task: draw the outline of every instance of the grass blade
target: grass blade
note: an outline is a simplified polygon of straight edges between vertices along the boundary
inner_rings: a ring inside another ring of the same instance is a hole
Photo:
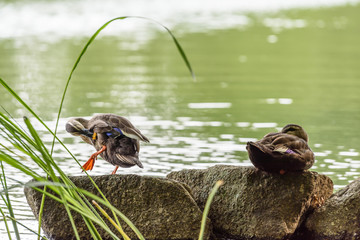
[[[130,238],[128,236],[123,230],[121,226],[122,225],[120,225],[116,223],[115,222],[106,212],[103,208],[102,209],[94,199],[92,202],[98,209],[110,222],[119,232],[123,237],[126,240],[130,240]]]
[[[0,212],[3,218],[3,219],[5,226],[8,236],[9,240],[13,239],[11,238],[10,229],[9,229],[5,214],[4,213],[1,207],[0,208]]]
[[[12,221],[16,221],[19,225],[23,227],[29,231],[37,235],[38,235],[39,239],[45,240],[49,240],[44,236],[42,236],[36,232],[26,226],[20,222],[18,221],[14,218],[10,216],[5,216],[8,218],[12,220]]]
[[[42,220],[42,216],[45,203],[45,194],[43,194],[42,197],[39,211],[38,218],[38,240],[40,240],[41,226]],[[44,191],[47,191],[46,185],[44,188]],[[48,179],[48,176],[45,178]]]
[[[3,199],[3,200],[6,204],[8,210],[11,217],[15,218],[15,217],[10,197],[7,190],[7,184],[6,177],[3,164],[3,162],[0,158],[0,162],[1,168],[2,173],[0,178],[2,186],[5,191],[4,194],[5,194],[5,198],[1,195]],[[12,220],[12,223],[16,239],[20,240],[20,234],[17,225],[16,221]]]
[[[211,191],[209,195],[204,209],[201,223],[201,227],[198,240],[203,240],[204,236],[205,229],[207,217],[210,209],[210,206],[215,195],[219,187],[225,183],[221,180],[218,180],[215,185]]]

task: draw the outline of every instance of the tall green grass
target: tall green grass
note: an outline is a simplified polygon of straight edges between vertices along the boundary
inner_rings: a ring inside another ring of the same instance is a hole
[[[80,239],[72,214],[74,212],[80,214],[88,229],[93,239],[102,239],[97,229],[102,228],[111,236],[115,239],[119,239],[118,233],[125,239],[130,239],[127,234],[123,231],[119,221],[119,218],[129,225],[140,240],[145,238],[128,218],[117,209],[112,206],[89,175],[87,175],[102,197],[99,197],[87,191],[77,188],[73,183],[57,164],[52,155],[55,143],[59,144],[63,147],[79,166],[82,166],[76,158],[56,135],[63,104],[65,99],[67,90],[73,74],[82,58],[90,45],[104,28],[114,21],[130,18],[138,18],[147,20],[155,23],[161,26],[169,33],[194,80],[195,75],[183,49],[178,41],[169,29],[163,25],[151,19],[142,17],[125,16],[112,19],[104,24],[95,32],[84,46],[71,70],[65,86],[59,108],[55,129],[53,132],[45,123],[5,81],[0,78],[1,85],[7,90],[9,94],[21,104],[24,108],[28,110],[32,117],[39,121],[53,137],[52,145],[49,150],[45,145],[29,118],[24,117],[24,123],[27,130],[21,127],[8,113],[0,111],[0,136],[4,139],[0,143],[0,161],[1,173],[0,177],[2,188],[0,192],[1,198],[6,207],[6,211],[0,208],[0,212],[10,239],[12,239],[9,221],[11,222],[16,239],[20,239],[20,234],[18,225],[25,226],[17,221],[8,191],[9,189],[20,186],[8,186],[7,181],[8,177],[4,168],[3,162],[15,168],[19,171],[35,180],[25,187],[30,187],[43,194],[39,217],[39,227],[37,231],[31,230],[39,238],[46,239],[41,233],[40,229],[45,196],[61,203],[64,207],[67,213],[74,232],[75,239]],[[199,239],[203,239],[204,229],[208,208],[204,213],[203,222],[199,236]],[[113,232],[103,219],[101,215],[108,219],[118,232]],[[216,184],[210,198],[211,199],[220,185]],[[100,205],[104,206],[110,210],[110,214],[104,211]],[[43,171],[35,171],[35,167]],[[92,203],[87,199],[92,199]]]
[[[78,213],[81,215],[89,230],[93,239],[101,239],[101,238],[94,224],[96,224],[105,230],[116,239],[120,239],[110,229],[105,223],[99,214],[88,200],[88,198],[93,199],[109,208],[116,216],[120,216],[134,231],[138,235],[139,239],[145,239],[136,228],[126,217],[109,203],[104,196],[100,198],[93,194],[82,189],[77,188],[56,163],[36,131],[28,118],[23,118],[28,130],[27,132],[21,128],[3,113],[0,113],[0,120],[2,135],[12,146],[16,151],[11,150],[1,143],[2,147],[6,150],[0,150],[0,160],[19,170],[37,181],[26,187],[31,187],[49,197],[63,204],[68,215],[74,231],[74,234],[78,240],[79,236],[70,210]],[[24,164],[21,156],[24,155],[32,160],[31,164]],[[34,164],[43,171],[41,172],[35,171],[32,164]],[[17,219],[14,215],[10,213],[12,206],[8,207],[11,219]],[[17,238],[20,239],[18,229],[14,228]],[[58,139],[57,140],[66,150],[66,146]],[[45,185],[51,192],[43,190]],[[1,179],[6,180],[5,173]],[[1,194],[5,193],[8,191],[2,191]],[[50,177],[44,177],[45,174]],[[7,148],[11,151],[6,151]]]

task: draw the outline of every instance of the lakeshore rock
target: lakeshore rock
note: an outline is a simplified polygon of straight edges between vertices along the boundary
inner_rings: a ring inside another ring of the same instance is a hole
[[[199,208],[189,192],[184,185],[176,181],[162,178],[138,176],[136,175],[105,175],[103,176],[93,176],[92,178],[112,205],[118,209],[133,222],[146,239],[168,240],[175,239],[198,239],[202,216],[202,212]],[[69,219],[63,206],[51,199],[47,197],[45,203],[42,224],[42,228],[46,235],[53,239],[75,239]],[[38,217],[42,194],[32,189],[26,187],[24,191],[28,202],[35,216]],[[87,176],[81,176],[79,177],[70,177],[76,186],[84,189],[97,195],[97,191]],[[81,239],[91,239],[91,236],[82,218],[79,214],[72,212]],[[135,234],[125,223],[122,226],[131,239],[137,239]],[[204,239],[208,239],[210,234],[210,221],[207,221],[207,225]],[[103,230],[98,228],[100,235],[105,239],[113,239]],[[118,234],[117,230],[113,229],[114,234]]]
[[[313,210],[318,206],[320,201],[325,200],[330,197],[333,191],[333,184],[330,178],[324,175],[309,171],[299,172],[288,172],[283,175],[265,172],[252,167],[242,167],[219,165],[203,170],[185,170],[170,173],[167,177],[187,184],[190,188],[195,200],[201,208],[204,208],[209,193],[217,180],[223,180],[224,184],[218,191],[214,198],[209,214],[216,235],[218,239],[249,239],[253,240],[260,239],[289,239],[295,231],[300,225],[308,212]]]
[[[360,179],[357,179],[331,196],[321,207],[317,209],[307,218],[303,232],[305,232],[301,239],[328,240],[355,240],[360,239]]]

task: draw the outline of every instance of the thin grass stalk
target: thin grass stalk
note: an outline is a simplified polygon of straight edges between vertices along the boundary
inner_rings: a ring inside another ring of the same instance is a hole
[[[115,222],[106,212],[94,199],[92,202],[98,209],[110,222],[119,232],[123,237],[126,240],[130,240],[130,239],[127,234],[123,231],[122,227],[116,223]]]
[[[42,162],[36,161],[36,159],[40,159],[39,158],[33,150],[24,142],[19,138],[20,139],[13,140],[15,139],[9,140],[8,138],[8,142],[12,143],[14,148],[17,150],[30,157],[40,168],[44,169],[45,165],[41,166]],[[9,151],[8,148],[4,148],[5,150],[11,154],[16,156],[24,160],[25,163],[27,160],[25,157],[18,154],[13,151]],[[1,143],[0,145],[3,146]],[[1,123],[1,118],[0,121]]]
[[[87,217],[83,220],[88,221],[88,219],[94,222],[100,226],[106,231],[115,239],[119,239],[109,228],[102,220],[102,219],[97,217],[92,211],[88,211],[88,209],[85,209],[80,206],[80,207],[77,205],[75,200],[73,199],[72,203],[74,203],[74,205],[69,205],[69,208],[74,211],[80,214],[81,215]],[[56,196],[48,192],[46,192],[42,189],[41,188],[33,187],[33,189],[39,192],[44,194],[48,197],[49,197],[58,202],[62,204],[63,202],[63,200]],[[74,191],[79,191],[79,189],[74,189]],[[52,186],[50,185],[46,185],[50,188]],[[55,192],[57,191],[55,189],[51,189]],[[85,222],[86,224],[88,223],[86,222]]]
[[[72,192],[76,194],[69,193],[67,192],[63,192],[65,193],[66,200],[68,200],[68,198],[79,196],[75,190],[74,192]],[[99,235],[94,227],[94,225],[90,223],[90,224],[87,223],[88,226],[92,226],[94,230],[95,231],[91,231],[97,235],[92,236],[96,239],[96,236],[100,236]],[[85,203],[84,202],[82,206],[80,205],[76,201],[72,204],[78,204],[78,206],[78,207],[87,206],[85,207],[90,206]],[[79,199],[75,199],[78,201],[82,202],[82,200],[80,197]],[[55,192],[60,193],[57,191],[55,191],[59,189],[51,189]],[[98,219],[102,220],[100,216],[96,216]],[[98,213],[95,210],[92,212],[96,213],[95,215]],[[89,222],[86,218],[85,220],[84,218],[85,222]],[[58,201],[63,202],[65,202],[59,199]],[[91,204],[90,207],[92,208]],[[106,227],[104,223],[104,226]],[[90,229],[89,229],[90,231],[92,230]],[[35,177],[34,175],[33,177]],[[71,181],[70,183],[72,183]]]
[[[84,221],[88,227],[91,234],[94,239],[101,239],[101,238],[98,232],[92,222],[95,218],[97,222],[100,226],[106,230],[107,227],[100,216],[92,207],[91,205],[87,204],[87,200],[78,194],[76,190],[71,191],[71,189],[76,189],[76,186],[69,180],[70,185],[65,183],[64,187],[59,190],[64,193],[63,204],[65,201],[65,203],[69,202],[70,203],[69,207],[73,209],[75,208],[78,213],[80,213]],[[111,235],[112,233],[109,228],[108,231]],[[45,190],[42,195],[46,194]],[[56,192],[55,189],[51,189]],[[67,180],[69,179],[64,179]]]
[[[3,199],[3,200],[6,204],[8,210],[11,217],[15,218],[15,217],[11,202],[10,197],[7,190],[7,184],[6,177],[2,160],[0,160],[0,164],[2,172],[1,181],[2,186],[5,191],[4,194],[5,194],[6,202],[4,198]],[[20,236],[16,221],[13,221],[12,219],[12,223],[15,235],[17,240],[20,240]]]
[[[67,211],[69,219],[72,224],[73,229],[75,225],[71,214],[70,209],[79,213],[83,218],[86,224],[89,228],[90,234],[92,235],[93,239],[99,239],[99,235],[100,236],[95,227],[91,222],[95,219],[95,221],[99,224],[101,224],[101,222],[96,220],[96,216],[94,217],[92,211],[86,211],[86,207],[85,209],[78,201],[80,199],[75,199],[71,197],[70,193],[64,190],[68,189],[67,186],[63,185],[48,185],[52,183],[50,182],[44,182],[42,186],[46,186],[52,190],[52,191],[58,195],[60,195],[61,196],[57,197],[49,192],[39,188],[33,187],[34,190],[38,191],[44,195],[47,196],[64,205],[65,208],[68,207]],[[74,231],[75,235],[78,235],[77,229],[75,230]],[[29,188],[32,185],[28,185]]]
[[[80,237],[76,227],[75,222],[72,216],[72,214],[70,210],[70,206],[66,200],[65,201],[65,197],[63,191],[62,192],[60,187],[59,189],[60,189],[59,193],[62,200],[63,200],[62,203],[65,208],[66,211],[70,222],[74,232],[76,239],[80,240]]]
[[[91,211],[88,206],[81,204],[82,200],[81,198],[73,198],[73,196],[71,196],[70,192],[65,192],[68,194],[65,196],[65,200],[70,203],[69,207],[79,213],[83,219],[88,228],[89,231],[92,236],[93,239],[101,239],[101,237],[96,228],[92,221],[94,221],[101,225],[103,229],[108,231],[109,233],[113,235],[113,234],[106,224],[102,221],[103,220],[94,213],[96,212]]]
[[[51,156],[48,155],[47,152],[46,148],[38,135],[35,130],[30,123],[30,121],[26,118],[24,116],[24,120],[31,134],[35,140],[36,143],[40,146],[43,151],[41,151],[43,158],[43,159],[47,159],[48,161],[45,160],[47,164],[47,169],[51,171],[52,169],[50,166],[50,162]],[[43,193],[42,197],[39,211],[38,220],[38,240],[40,240],[41,228],[42,221],[42,217],[45,201],[45,196]],[[47,173],[46,180],[48,180],[49,176]],[[45,192],[47,189],[45,185],[44,190]]]
[[[66,192],[64,192],[65,196],[64,198],[60,198],[56,197],[53,195],[40,189],[36,189],[34,186],[38,185],[47,186],[54,192],[58,195],[62,191],[55,187],[64,186],[62,187],[67,188],[67,186],[60,183],[52,182],[45,182],[45,180],[47,179],[43,179],[35,175],[34,174],[33,178],[38,180],[39,181],[44,181],[44,182],[36,183],[32,183],[35,190],[36,190],[43,193],[57,201],[61,203],[65,203],[66,201],[70,201],[71,204],[68,206],[73,210],[79,212],[80,214],[90,218],[98,224],[107,231],[108,231],[111,236],[112,234],[114,238],[117,239],[115,235],[108,229],[106,229],[107,227],[103,222],[101,218],[96,217],[92,211],[90,211],[90,215],[89,216],[89,212],[84,212],[84,211],[81,204],[75,199],[71,199],[71,195]],[[110,205],[108,206],[108,203],[104,201],[106,200],[100,199],[96,199],[101,203],[110,208],[113,207]],[[80,192],[82,191],[78,189],[74,189],[74,192]],[[16,166],[22,166],[20,165],[12,164]],[[91,193],[86,195],[91,196]],[[131,225],[131,222],[126,222]],[[5,158],[5,160],[10,160],[7,158]],[[33,173],[30,170],[29,173]],[[93,237],[96,239],[95,235]],[[31,185],[28,186],[31,187]],[[124,220],[127,221],[127,219]],[[137,232],[136,229],[135,232]],[[145,238],[140,238],[143,239]]]
[[[95,226],[92,221],[87,219],[88,218],[83,218],[84,221],[89,230],[91,235],[96,237],[93,237],[93,239],[97,239],[101,240],[102,239],[101,236],[97,230]]]
[[[32,146],[37,147],[36,143],[32,140],[24,130],[20,128],[15,124],[6,116],[2,113],[0,111],[0,119],[1,123],[8,131],[12,133],[15,132],[15,134],[11,135],[7,134],[9,138],[14,137],[20,142],[22,142],[21,141],[20,137],[24,139]],[[62,146],[78,164],[80,167],[81,165],[74,156],[63,143],[60,139],[55,136],[55,135],[45,123],[43,123],[40,118],[40,123],[42,122],[42,123],[45,127],[49,133],[56,137],[56,139]],[[2,83],[2,85],[6,85],[6,87],[12,90],[4,81],[0,78],[0,83]],[[26,149],[32,152],[34,152],[32,150],[27,144],[23,144]],[[19,96],[14,92],[13,92],[15,99],[19,98]],[[26,108],[30,108],[25,104],[27,103],[23,103],[26,105],[22,105]],[[34,117],[38,119],[39,121],[39,119],[38,115]],[[10,138],[9,140],[11,142],[12,142]],[[26,153],[28,152],[23,152]]]
[[[56,176],[54,171],[51,165],[56,167],[56,169],[59,169],[57,165],[53,162],[53,160],[47,151],[47,150],[37,133],[28,119],[28,118],[24,117],[24,121],[28,128],[32,137],[33,137],[38,147],[38,149],[42,155],[44,160],[46,163],[48,168],[46,169],[49,171],[51,179],[55,182],[60,182],[60,181]],[[75,222],[73,218],[70,210],[69,205],[66,199],[65,192],[62,188],[58,188],[59,190],[58,195],[59,193],[60,197],[63,201],[62,203],[64,206],[69,218],[69,220],[73,229],[76,239],[80,239],[80,237],[76,227]],[[61,169],[59,173],[62,173]]]
[[[2,152],[0,152],[0,158],[9,165],[19,170],[25,174],[29,176],[30,176],[38,181],[43,181],[44,179],[37,175],[34,171],[30,170],[23,165],[18,162],[14,161],[15,160],[6,154]]]
[[[38,235],[38,233],[29,228],[20,222],[13,218],[9,216],[5,216],[8,218],[11,220],[12,220],[16,221],[19,225],[23,227],[29,231],[37,235],[43,240],[47,240],[49,239],[44,236]]]
[[[68,198],[66,200],[72,205],[69,205],[71,208],[81,214],[86,224],[89,228],[89,230],[92,234],[97,235],[101,240],[101,238],[95,227],[92,222],[93,220],[111,235],[117,239],[116,235],[113,233],[100,216],[95,209],[93,210],[92,206],[87,205],[85,202],[85,205],[82,198],[71,198],[74,196],[67,195]],[[78,192],[79,191],[77,187],[76,187],[69,189],[74,193]],[[67,185],[64,189],[68,189]]]
[[[8,236],[9,240],[13,239],[11,237],[11,236],[9,227],[7,221],[6,217],[1,207],[0,208],[0,212],[3,217],[3,219],[5,226]]]
[[[10,149],[4,145],[0,143],[0,147],[7,151],[8,152],[24,160],[26,160],[26,158],[18,154]]]
[[[27,166],[14,159],[13,157],[7,154],[2,151],[0,151],[0,155],[3,160],[4,161],[11,166],[16,168],[23,172],[24,173],[30,176],[38,181],[42,181],[44,180],[39,174],[34,171],[33,171]],[[37,158],[34,157],[33,161],[38,161]],[[47,170],[45,169],[44,169],[45,171]]]
[[[34,111],[20,98],[12,88],[11,89],[1,77],[0,79],[0,83],[12,96],[16,98],[16,100],[28,110],[37,120],[49,130],[51,131],[48,127]]]
[[[100,203],[104,205],[108,208],[116,213],[125,223],[129,225],[129,226],[134,232],[140,240],[145,240],[144,236],[141,233],[131,221],[122,213],[116,208],[110,204],[105,200],[92,193],[89,192],[83,189],[77,189],[77,191],[81,192],[85,195]]]
[[[38,218],[38,240],[40,240],[41,228],[42,221],[42,217],[45,201],[45,196],[43,193],[42,197],[39,211]],[[45,187],[44,185],[44,191],[48,190],[47,189],[46,185]],[[48,175],[47,174],[46,180],[48,179]]]
[[[45,159],[45,160],[49,160],[46,148],[44,148],[42,143],[29,121],[25,118],[24,120],[27,125],[30,132],[35,140],[35,144],[32,145],[42,154],[42,155]],[[69,209],[68,205],[66,201],[63,201],[63,204],[68,214],[69,218],[69,219],[74,230],[75,237],[79,240],[79,236],[76,229],[75,224],[71,216],[71,213]],[[27,172],[27,168],[21,164],[20,164],[15,160],[16,161],[11,161],[11,165],[12,165],[23,170],[23,172],[29,173],[32,175],[28,170]],[[56,177],[54,173],[51,168],[47,168],[48,172],[50,169],[50,175],[52,175],[53,182],[54,181],[59,181]],[[59,193],[60,197],[64,199],[64,195],[62,191],[60,189]],[[8,158],[4,159],[13,160],[9,155]]]
[[[110,209],[114,211],[132,228],[139,238],[140,239],[145,240],[145,239],[137,228],[133,225],[131,221],[117,209],[108,203],[108,202],[94,194],[87,191],[83,189],[77,188],[75,188],[74,191],[83,193],[85,195],[99,202]],[[73,210],[78,212],[83,215],[89,216],[87,212],[82,212],[81,207],[82,206],[79,206],[77,202],[70,202],[74,205],[69,205],[69,207]],[[64,201],[63,200],[48,192],[46,192],[42,189],[32,186],[35,190],[45,194],[56,201],[60,202]],[[45,182],[49,188],[56,193],[57,193],[58,189],[54,189],[54,185]],[[101,224],[99,221],[99,218],[96,223]],[[66,200],[71,201],[71,198]]]
[[[41,153],[43,161],[46,163],[47,169],[49,173],[52,180],[55,181],[59,181],[55,174],[55,173],[51,165],[55,166],[58,171],[59,167],[55,163],[52,158],[50,154],[48,152],[43,142],[42,141],[34,128],[27,117],[24,117],[24,121],[31,135],[35,141],[36,145],[38,148],[37,150]]]
[[[27,155],[33,159],[33,160],[40,168],[45,169],[46,169],[45,164],[43,164],[43,161],[38,161],[36,160],[41,158],[34,152],[34,150],[29,146],[33,146],[36,150],[37,147],[35,142],[30,138],[28,136],[24,131],[17,126],[12,123],[12,121],[0,112],[0,123],[6,128],[1,130],[8,136],[4,138],[12,144],[14,148]],[[7,150],[11,153],[14,154],[14,152],[5,148]],[[23,138],[26,142],[22,141]],[[8,132],[4,131],[7,130]],[[23,158],[25,157],[20,157]]]
[[[207,218],[210,208],[212,201],[219,187],[225,183],[221,180],[218,180],[215,185],[212,189],[209,195],[204,209],[202,218],[200,231],[198,240],[203,240],[204,236],[205,229],[206,225]]]

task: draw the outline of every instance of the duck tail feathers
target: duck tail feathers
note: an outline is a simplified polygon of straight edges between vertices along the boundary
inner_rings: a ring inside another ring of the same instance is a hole
[[[141,168],[143,168],[143,166],[139,159],[137,153],[135,156],[127,155],[116,154],[117,159],[121,162],[119,163],[114,163],[117,165],[124,166],[124,167],[128,166],[128,167],[136,165],[140,167]]]

